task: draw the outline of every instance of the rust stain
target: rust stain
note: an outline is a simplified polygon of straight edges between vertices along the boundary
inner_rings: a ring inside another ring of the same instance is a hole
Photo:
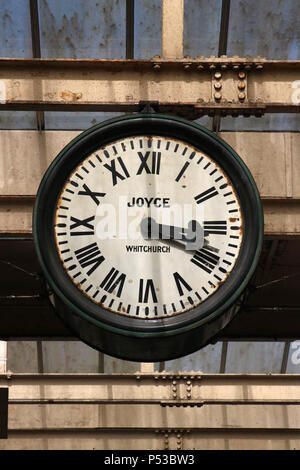
[[[64,101],[73,102],[77,101],[82,98],[82,93],[76,93],[66,90],[67,91],[62,91],[60,95],[61,97]]]

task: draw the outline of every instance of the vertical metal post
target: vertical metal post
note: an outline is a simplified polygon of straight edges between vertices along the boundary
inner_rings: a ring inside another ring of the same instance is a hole
[[[42,374],[43,372],[44,374],[44,370],[43,351],[43,343],[41,340],[37,340],[39,341],[36,341],[37,351],[37,365],[38,373]]]
[[[183,43],[184,21],[184,0],[162,0],[162,57],[170,59],[181,58],[183,57]]]
[[[30,10],[31,24],[31,28],[32,48],[33,58],[41,58],[40,38],[39,17],[37,0],[30,0]],[[36,112],[37,126],[38,130],[44,130],[45,126],[44,119],[44,114],[41,110]]]
[[[133,59],[134,57],[134,4],[135,0],[126,0],[126,59]]]
[[[228,33],[229,24],[230,8],[230,0],[223,0],[222,4],[221,19],[220,29],[219,42],[218,54],[219,58],[222,55],[226,55],[227,51]]]
[[[286,372],[288,359],[290,346],[291,341],[286,341],[284,346],[284,350],[283,353],[281,366],[280,373],[285,374]]]
[[[220,28],[219,41],[218,52],[218,56],[226,55],[227,51],[228,35],[229,24],[230,10],[230,0],[223,0],[222,3],[221,19]],[[220,115],[216,114],[213,119],[213,130],[218,133],[220,129],[220,124],[221,120]]]
[[[221,355],[220,368],[219,373],[225,373],[226,365],[227,354],[228,348],[228,343],[229,342],[226,341],[222,342],[222,350]]]

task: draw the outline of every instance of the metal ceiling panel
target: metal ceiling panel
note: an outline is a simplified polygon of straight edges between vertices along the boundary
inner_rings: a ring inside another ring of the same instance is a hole
[[[228,347],[227,358],[225,370],[226,373],[280,373],[284,346],[284,342],[229,342]]]
[[[195,371],[200,371],[206,373],[219,373],[220,369],[221,352],[222,348],[222,342],[217,342],[219,343],[209,345],[199,351],[181,358],[170,361],[165,362],[164,367],[164,371],[184,371],[188,372]]]
[[[290,343],[289,354],[287,362],[286,373],[293,374],[299,374],[300,372],[300,341],[294,341]]]
[[[185,0],[184,5],[184,55],[188,55],[192,57],[218,55],[219,37],[221,14],[222,0],[207,1],[205,0]]]
[[[259,117],[252,116],[248,117],[241,116],[234,118],[230,116],[225,117],[221,119],[221,131],[279,131],[283,132],[287,131],[294,132],[300,132],[300,119],[298,114],[293,114],[281,113],[279,114],[270,114]]]
[[[49,111],[45,113],[45,130],[85,130],[103,121],[114,118],[123,114],[123,113],[87,112],[53,112]]]
[[[83,58],[108,58],[112,59],[119,58],[125,58],[126,39],[125,36],[126,27],[125,20],[125,12],[126,2],[122,0],[72,0],[72,2],[65,0],[40,0],[39,5],[41,40],[41,57],[56,58],[74,58],[78,59]]]
[[[0,53],[1,57],[11,57],[28,58],[32,57],[31,28],[30,18],[29,1],[27,0],[12,0],[8,1],[0,1],[0,16],[1,20],[0,35]]]
[[[11,130],[9,129],[29,130],[36,129],[36,113],[33,111],[2,111],[0,114],[0,129],[6,129]]]
[[[243,57],[246,55],[254,57],[259,55],[269,59],[295,60],[300,58],[299,26],[300,6],[300,2],[293,0],[267,0],[263,1],[255,0],[231,0],[227,55],[232,56],[237,55]]]
[[[10,1],[4,1],[0,2],[0,16],[1,20],[0,35],[0,56],[5,57],[32,58],[31,28],[29,2],[28,0],[12,0]],[[18,112],[4,111],[0,113],[0,129],[33,129],[36,127],[35,112]]]
[[[161,53],[161,0],[136,0],[134,10],[135,10],[134,21],[134,59],[149,59],[156,55],[160,55]]]

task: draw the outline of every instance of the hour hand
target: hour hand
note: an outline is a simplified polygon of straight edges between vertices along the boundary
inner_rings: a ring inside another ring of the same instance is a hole
[[[187,228],[183,228],[172,225],[159,224],[152,218],[149,217],[142,220],[141,225],[141,232],[144,238],[147,239],[160,240],[186,250],[192,250],[194,251],[202,248],[204,244],[204,230],[198,222],[194,220],[190,221]]]

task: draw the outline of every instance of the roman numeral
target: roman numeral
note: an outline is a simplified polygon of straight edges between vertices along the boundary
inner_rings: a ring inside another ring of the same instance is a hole
[[[145,280],[145,287],[144,284],[144,279],[140,279],[139,284],[139,288],[138,301],[142,303],[147,303],[149,298],[149,294],[151,293],[152,299],[152,301],[156,303],[158,302],[157,297],[155,291],[154,284],[152,279],[149,279]]]
[[[147,151],[144,155],[140,152],[138,152],[138,155],[141,161],[141,164],[137,172],[137,175],[141,174],[144,169],[148,174],[159,174],[160,170],[161,152],[153,152]],[[149,156],[150,158],[150,162],[151,168],[149,168],[147,161],[148,163]]]
[[[215,187],[213,187],[201,193],[193,198],[196,200],[197,204],[199,204],[213,197],[218,194],[218,192]]]
[[[210,274],[217,265],[219,263],[220,257],[216,255],[212,252],[211,248],[206,247],[201,249],[197,251],[191,260],[191,262],[202,269],[206,272]]]
[[[106,292],[111,293],[118,287],[117,294],[116,292],[117,297],[120,297],[122,292],[126,277],[127,276],[123,273],[119,275],[119,271],[113,267],[109,272],[100,285],[100,287],[104,289]]]
[[[130,176],[124,163],[121,157],[117,157],[117,161],[121,170],[120,169],[121,173],[120,172],[116,170],[116,159],[112,160],[110,164],[105,164],[104,167],[108,169],[112,174],[112,181],[114,186],[118,183],[117,179],[123,180],[129,177]]]
[[[186,290],[191,291],[192,289],[188,283],[176,272],[174,273],[173,274],[174,280],[175,280],[178,291],[180,296],[184,295],[183,288],[183,286]]]
[[[74,222],[70,227],[70,235],[72,236],[89,235],[93,235],[94,233],[94,229],[93,225],[89,223],[89,222],[93,221],[95,217],[93,216],[87,218],[82,220],[71,216],[70,221]],[[87,229],[89,230],[87,231],[73,231],[76,229],[81,226]]]
[[[98,197],[104,197],[106,193],[95,192],[91,191],[87,185],[85,184],[83,184],[83,187],[84,191],[82,191],[82,190],[78,192],[79,195],[83,195],[90,196],[94,202],[98,205],[99,205],[100,201],[99,203]]]
[[[99,266],[104,260],[104,257],[102,256],[100,251],[97,245],[97,243],[93,243],[86,246],[75,251],[75,254],[78,261],[81,267],[84,268],[88,266],[92,266],[91,267],[88,272],[87,270],[87,275],[91,275]]]
[[[210,234],[214,234],[225,235],[227,234],[227,222],[225,221],[204,221],[204,236],[206,236]]]

